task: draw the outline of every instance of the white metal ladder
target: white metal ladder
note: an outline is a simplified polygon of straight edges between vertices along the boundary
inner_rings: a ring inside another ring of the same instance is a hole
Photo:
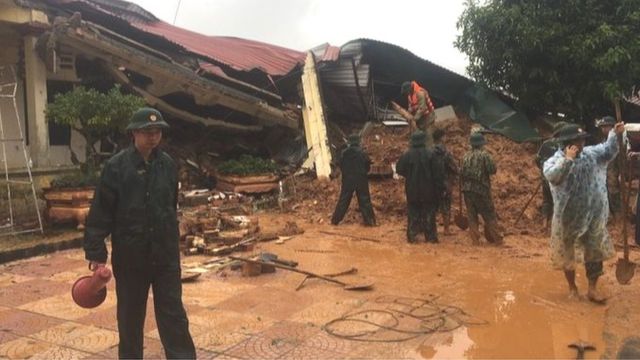
[[[0,108],[0,141],[2,152],[2,159],[4,166],[4,180],[0,180],[6,184],[7,197],[9,208],[9,217],[8,222],[0,225],[0,236],[36,232],[43,233],[43,226],[35,188],[31,171],[32,162],[28,154],[21,122],[16,101],[17,79],[14,66],[0,66],[0,99],[10,99],[12,103],[15,116],[17,122],[18,136],[11,138],[5,137],[4,120]],[[12,184],[30,185],[32,193],[34,205],[38,221],[38,228],[25,229],[17,227],[11,190]],[[10,179],[7,155],[7,143],[18,143],[22,148],[24,156],[25,166],[28,176],[28,181]]]

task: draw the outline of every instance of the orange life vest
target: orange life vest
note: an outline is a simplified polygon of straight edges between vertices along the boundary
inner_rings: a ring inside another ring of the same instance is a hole
[[[409,111],[414,115],[418,109],[419,104],[418,99],[418,92],[423,91],[426,99],[427,107],[428,108],[425,115],[427,115],[434,111],[434,107],[428,93],[424,88],[420,87],[417,82],[413,81],[411,83],[412,89],[412,93],[408,97],[408,105]]]

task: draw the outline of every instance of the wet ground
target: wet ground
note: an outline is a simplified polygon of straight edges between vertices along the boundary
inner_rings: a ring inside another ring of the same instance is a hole
[[[601,282],[603,291],[611,297],[607,306],[598,306],[580,299],[568,299],[562,274],[552,270],[547,259],[546,239],[523,236],[509,236],[503,249],[489,246],[471,247],[464,231],[441,239],[441,244],[407,244],[404,240],[404,224],[384,224],[373,229],[353,224],[338,226],[310,224],[304,219],[289,215],[261,215],[260,221],[262,228],[281,228],[287,220],[294,220],[307,231],[283,244],[265,243],[255,250],[269,251],[300,263],[299,268],[319,273],[335,273],[355,267],[359,273],[338,278],[347,283],[376,283],[372,291],[347,291],[335,284],[309,278],[300,290],[295,291],[305,275],[280,270],[252,278],[242,277],[238,272],[206,273],[195,282],[183,284],[184,300],[191,324],[190,328],[201,358],[237,359],[438,358],[575,358],[576,352],[567,345],[580,339],[592,343],[598,350],[586,353],[586,358],[611,357],[624,337],[635,334],[640,322],[640,278],[628,286],[619,286],[615,280],[614,261],[605,265],[606,273]],[[69,291],[74,279],[88,272],[79,249],[0,266],[0,358],[115,358],[117,340],[114,291],[110,292],[106,302],[97,309],[85,310],[72,304]],[[156,358],[163,356],[153,316],[153,309],[150,305],[145,329],[146,343],[145,357]],[[379,243],[331,234],[327,232],[379,239]],[[586,289],[585,273],[579,270],[578,280],[583,294]],[[189,263],[201,261],[204,257],[188,257],[183,260]],[[637,252],[632,252],[632,259],[640,260]]]

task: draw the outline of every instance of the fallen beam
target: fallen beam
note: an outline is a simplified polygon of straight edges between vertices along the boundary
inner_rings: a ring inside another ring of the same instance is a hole
[[[188,122],[195,123],[201,123],[207,126],[219,127],[231,130],[250,132],[258,132],[263,130],[263,126],[257,125],[241,125],[210,118],[201,117],[175,107],[169,104],[165,101],[153,95],[132,83],[125,73],[108,65],[104,68],[115,77],[118,82],[126,85],[144,98],[147,103],[155,107],[161,111]]]

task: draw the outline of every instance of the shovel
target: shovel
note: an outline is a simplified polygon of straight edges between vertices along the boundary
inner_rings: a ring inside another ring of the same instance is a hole
[[[454,219],[455,224],[462,230],[467,230],[469,225],[467,216],[463,213],[463,205],[462,200],[463,202],[462,183],[462,175],[460,175],[459,184],[459,204],[458,211],[455,216]],[[460,169],[462,168],[460,165]]]
[[[351,284],[345,283],[334,278],[321,275],[317,274],[307,271],[275,263],[262,261],[230,256],[231,259],[236,260],[257,264],[264,265],[270,265],[277,268],[294,272],[300,273],[305,275],[341,285],[344,290],[372,290],[374,283]]]
[[[621,173],[621,189],[623,201],[623,227],[622,231],[623,243],[623,258],[619,258],[616,265],[616,277],[618,282],[622,285],[629,284],[635,273],[635,269],[637,265],[629,260],[629,248],[627,236],[627,219],[629,195],[626,187],[627,175],[626,151],[621,134],[618,138],[619,151],[625,151],[619,158]],[[619,101],[615,100],[615,105],[617,122],[621,122],[621,111]]]

